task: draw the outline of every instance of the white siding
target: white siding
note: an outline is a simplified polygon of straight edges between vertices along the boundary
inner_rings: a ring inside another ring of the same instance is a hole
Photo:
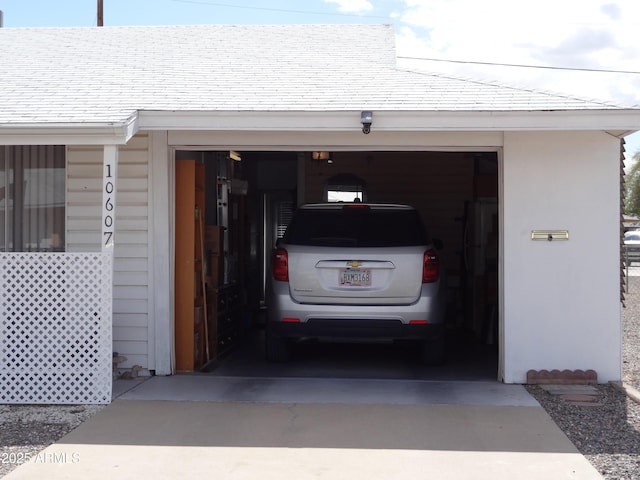
[[[133,138],[128,145],[120,147],[116,204],[116,225],[113,302],[113,349],[128,359],[121,367],[130,367],[137,364],[153,370],[153,349],[149,333],[150,308],[149,303],[149,197],[148,136],[140,135]],[[68,151],[67,238],[67,251],[72,252],[100,251],[103,148],[99,146],[70,146]]]

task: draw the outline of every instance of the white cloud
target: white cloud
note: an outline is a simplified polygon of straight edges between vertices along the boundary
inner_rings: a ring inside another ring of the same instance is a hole
[[[640,44],[637,40],[638,20],[640,16],[640,3],[635,0],[604,1],[600,0],[540,0],[528,2],[506,0],[404,0],[405,9],[400,18],[405,25],[398,33],[398,55],[486,62],[636,71],[640,70]],[[423,68],[520,84],[627,104],[640,104],[640,75],[622,75],[508,68],[426,62],[413,63]]]
[[[640,28],[640,2],[636,0],[540,0],[533,1],[489,0],[402,0],[404,6],[398,14],[403,26],[397,30],[397,54],[401,56],[495,63],[519,64],[611,70],[640,71],[640,44],[637,33]],[[487,66],[453,63],[400,60],[401,64],[421,69],[574,95],[579,97],[613,101],[625,105],[640,105],[640,74],[591,73],[574,71]],[[640,149],[640,134],[636,134],[630,143],[631,153]]]
[[[340,12],[356,13],[360,13],[369,11],[373,9],[373,5],[367,0],[322,0],[326,3],[337,4]]]

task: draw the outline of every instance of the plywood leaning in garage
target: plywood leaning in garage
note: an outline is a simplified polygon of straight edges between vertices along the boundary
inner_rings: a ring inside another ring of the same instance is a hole
[[[175,334],[176,371],[192,371],[200,368],[208,359],[208,337],[207,312],[205,300],[203,226],[205,199],[205,186],[204,165],[193,160],[176,161],[176,199],[175,222],[176,227],[175,252]]]

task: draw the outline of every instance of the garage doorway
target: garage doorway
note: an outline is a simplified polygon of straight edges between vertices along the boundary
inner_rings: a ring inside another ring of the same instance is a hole
[[[239,334],[234,345],[223,355],[214,355],[201,368],[218,375],[281,376],[312,376],[459,379],[495,380],[498,375],[499,340],[498,287],[499,216],[498,211],[498,154],[494,152],[332,152],[329,157],[318,158],[311,152],[248,152],[238,152],[241,162],[228,158],[228,152],[201,152],[201,161],[217,174],[208,176],[204,189],[219,192],[218,178],[222,168],[230,176],[229,181],[240,182],[247,186],[246,192],[229,192],[229,204],[238,204],[240,195],[245,210],[240,228],[232,208],[229,212],[236,224],[225,228],[228,249],[233,249],[237,255],[220,262],[237,262],[240,257],[244,258],[245,270],[231,285],[241,294],[243,309],[237,320]],[[448,280],[447,336],[448,340],[447,364],[442,367],[425,367],[415,364],[410,356],[394,345],[310,344],[299,348],[292,364],[276,366],[264,362],[262,338],[266,308],[264,290],[271,250],[284,231],[289,218],[297,204],[327,201],[329,193],[342,190],[359,195],[371,203],[410,203],[420,212],[431,236],[444,242],[443,260]],[[233,238],[245,238],[244,243],[235,246]],[[220,166],[226,162],[235,169]],[[238,236],[237,228],[246,232]]]

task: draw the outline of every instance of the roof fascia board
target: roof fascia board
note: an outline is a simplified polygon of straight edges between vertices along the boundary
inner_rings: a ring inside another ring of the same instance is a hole
[[[328,130],[343,131],[357,127],[362,128],[360,121],[360,111],[319,111],[171,111],[140,111],[140,130],[200,130],[241,131],[245,130],[258,131],[299,131]]]
[[[602,130],[635,131],[640,130],[640,109],[620,109],[561,111],[481,111],[477,112],[431,111],[377,111],[363,106],[362,110],[373,110],[372,131],[506,131],[529,130]],[[218,111],[212,112],[140,111],[138,127],[142,130],[207,130],[230,131],[349,131],[362,130],[359,111]]]
[[[361,132],[360,110],[354,111],[206,111],[147,111],[135,112],[121,122],[96,123],[38,124],[0,124],[0,145],[40,145],[44,144],[91,145],[126,144],[139,130],[214,131],[257,131],[272,132],[276,131],[339,132]],[[571,130],[601,130],[622,132],[626,135],[640,130],[640,109],[620,109],[561,111],[483,111],[475,112],[378,110],[363,107],[363,110],[373,110],[372,132],[466,131]]]
[[[124,145],[139,131],[137,111],[122,122],[99,123],[37,124],[0,124],[0,145]]]
[[[612,110],[584,110],[572,111],[568,110],[530,111],[505,111],[469,112],[465,113],[449,112],[443,116],[438,115],[439,112],[429,113],[425,120],[428,124],[436,126],[440,129],[470,129],[482,131],[487,130],[515,131],[586,130],[640,130],[640,110]]]

